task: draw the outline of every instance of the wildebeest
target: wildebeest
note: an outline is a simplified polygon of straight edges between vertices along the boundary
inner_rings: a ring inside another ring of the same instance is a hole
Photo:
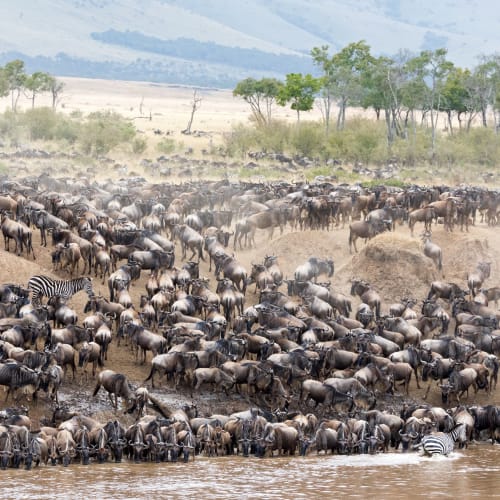
[[[334,387],[313,379],[307,379],[302,384],[301,400],[305,402],[310,398],[315,401],[316,406],[321,403],[326,407],[332,406],[345,401],[351,401],[351,410],[354,403],[351,395],[340,392]]]
[[[310,257],[305,263],[297,267],[294,273],[295,280],[300,282],[311,281],[316,282],[318,277],[322,274],[327,274],[328,277],[332,277],[334,273],[334,262],[330,259],[320,259],[316,257]]]
[[[136,361],[142,358],[140,363],[145,363],[146,359],[146,352],[151,351],[153,355],[162,354],[167,350],[167,340],[163,336],[146,329],[142,325],[138,325],[130,322],[125,328],[128,335],[136,347]]]
[[[225,279],[226,278],[230,279],[235,285],[239,291],[245,294],[246,292],[248,273],[244,266],[234,257],[223,254],[215,257],[216,268],[215,273],[217,278],[219,278],[221,271]]]
[[[217,387],[219,387],[223,389],[226,395],[228,395],[227,391],[233,387],[235,383],[235,379],[230,375],[221,370],[220,368],[214,367],[210,368],[196,368],[193,372],[193,386],[194,390],[198,390],[202,385],[207,383],[212,385],[214,393]]]
[[[182,378],[183,379],[191,380],[193,371],[199,366],[199,360],[195,353],[189,352],[183,352],[172,351],[154,356],[151,361],[151,371],[145,381],[146,382],[150,380],[153,389],[155,387],[154,380],[154,376],[157,372],[161,375],[166,375],[169,377],[174,378],[174,385],[177,390]]]
[[[392,225],[392,221],[377,221],[379,220],[371,222],[367,221],[354,221],[349,226],[349,249],[352,254],[352,246],[354,246],[355,253],[357,252],[356,241],[358,238],[362,238],[366,241],[385,231],[390,229]]]
[[[457,403],[460,404],[460,399],[466,392],[468,398],[470,386],[473,386],[475,392],[477,392],[477,385],[476,381],[477,377],[477,372],[472,368],[468,368],[458,369],[456,364],[452,371],[451,371],[448,384],[443,384],[440,386],[442,394],[442,402],[445,404],[449,404],[450,400],[450,395],[453,395]]]
[[[381,304],[381,298],[377,291],[373,289],[369,283],[363,280],[353,278],[351,281],[351,295],[355,296],[355,295],[359,296],[362,302],[369,305],[374,312],[377,320],[380,318]]]
[[[467,278],[467,282],[471,300],[472,300],[478,289],[480,289],[484,281],[490,276],[491,268],[491,263],[482,261],[478,263],[474,271],[468,273]]]
[[[431,231],[432,222],[435,217],[435,212],[433,207],[427,206],[428,207],[421,208],[414,210],[409,213],[409,226],[412,237],[414,233],[414,227],[417,222],[424,222],[424,231]]]
[[[79,350],[79,357],[78,366],[82,368],[82,373],[81,378],[89,379],[86,368],[90,362],[92,365],[92,376],[95,376],[97,366],[103,367],[101,355],[101,349],[100,345],[95,342],[84,342],[81,346]]]
[[[116,292],[122,289],[128,289],[132,281],[137,280],[140,276],[141,266],[137,263],[129,263],[120,267],[120,268],[109,276],[108,281],[108,288],[110,296],[110,300],[112,303],[115,299]]]
[[[423,249],[424,254],[433,261],[439,271],[442,271],[442,251],[440,246],[435,243],[431,242],[431,231],[425,231],[422,235],[422,240],[424,244]]]
[[[244,220],[236,224],[234,238],[234,247],[236,250],[236,243],[238,242],[241,250],[242,246],[241,241],[244,236],[250,247],[256,246],[255,235],[257,229],[269,229],[269,234],[268,236],[271,240],[276,226],[280,227],[280,232],[283,233],[284,224],[285,224],[284,212],[277,208],[271,208],[266,210],[259,212],[249,216]]]
[[[134,392],[130,387],[127,377],[123,374],[117,373],[112,370],[107,369],[102,371],[98,374],[97,382],[92,395],[95,397],[102,385],[108,393],[109,398],[116,412],[118,405],[118,397],[121,397],[127,405],[134,407],[135,405],[135,397]],[[115,397],[114,402],[112,397],[113,393]]]
[[[450,283],[441,281],[432,281],[429,292],[427,296],[427,300],[440,298],[446,300],[451,303],[458,298],[463,298],[468,292],[463,290],[460,286],[454,283]]]
[[[0,385],[8,386],[8,389],[5,400],[6,401],[11,393],[17,389],[26,386],[32,386],[34,389],[34,397],[36,397],[36,391],[38,390],[40,383],[40,377],[39,373],[21,364],[14,361],[7,361],[9,362],[0,363]]]
[[[182,255],[182,259],[185,259],[188,247],[193,252],[189,260],[193,260],[197,256],[198,260],[205,260],[203,253],[204,240],[200,233],[194,229],[185,224],[174,226],[173,236],[174,234],[174,239],[178,236],[181,243]]]
[[[131,265],[138,264],[142,270],[147,270],[156,271],[167,268],[172,268],[174,264],[174,253],[165,251],[161,249],[156,249],[152,250],[136,250],[129,255],[128,260],[128,264]]]

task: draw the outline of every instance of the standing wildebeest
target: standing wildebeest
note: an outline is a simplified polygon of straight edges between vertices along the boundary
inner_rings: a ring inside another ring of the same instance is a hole
[[[55,250],[52,253],[52,261],[54,265],[54,270],[59,269],[69,272],[71,278],[73,276],[74,272],[79,270],[79,262],[81,258],[81,253],[80,246],[76,243],[70,243],[66,244],[58,243]]]
[[[97,364],[101,367],[103,366],[101,356],[101,349],[100,345],[95,342],[84,342],[80,348],[79,353],[79,359],[78,366],[82,368],[81,381],[83,381],[84,376],[87,381],[88,379],[88,375],[86,370],[88,362],[92,364],[92,376],[95,377],[96,370]]]
[[[431,231],[425,231],[422,235],[422,240],[424,244],[423,249],[424,255],[425,255],[432,260],[438,269],[438,270],[442,272],[442,251],[440,247],[436,244],[431,241]]]
[[[212,368],[196,368],[193,372],[193,386],[194,390],[198,390],[202,384],[207,383],[211,384],[215,393],[217,386],[222,387],[227,397],[228,393],[228,389],[231,389],[235,385],[235,381],[234,377],[221,370],[220,368],[214,367]]]
[[[269,239],[271,239],[273,235],[275,226],[279,226],[281,235],[283,232],[285,221],[285,213],[279,208],[271,208],[251,215],[244,220],[236,224],[234,236],[234,246],[235,250],[237,241],[242,250],[241,240],[245,235],[245,241],[248,241],[249,247],[256,247],[255,234],[257,229],[269,229]]]
[[[226,254],[218,254],[215,259],[216,267],[215,274],[218,279],[222,271],[224,278],[228,278],[234,283],[238,290],[244,294],[246,293],[247,281],[248,274],[245,268],[235,257],[229,256]]]
[[[356,241],[358,238],[362,238],[366,241],[385,231],[390,229],[392,225],[392,221],[386,220],[376,220],[374,221],[358,221],[352,222],[349,226],[349,249],[352,254],[352,246],[354,246],[355,253],[357,252]]]
[[[350,292],[352,296],[359,296],[362,302],[369,305],[372,310],[374,310],[376,319],[380,319],[381,303],[381,298],[379,294],[374,290],[368,282],[358,279],[351,279],[351,290]]]
[[[112,370],[107,369],[100,372],[97,379],[97,383],[92,395],[96,396],[101,386],[105,388],[108,393],[109,398],[116,412],[118,406],[118,397],[120,397],[133,407],[135,406],[135,398],[134,391],[130,388],[129,383],[125,375],[117,373]],[[111,394],[115,395],[114,402]]]
[[[152,332],[146,329],[141,325],[138,325],[130,322],[125,328],[126,332],[136,347],[136,362],[141,356],[141,350],[142,352],[142,363],[145,363],[146,359],[146,353],[148,350],[152,352],[153,356],[164,353],[167,349],[167,339],[160,335]]]
[[[9,252],[9,245],[10,239],[14,239],[16,245],[14,250],[19,257],[22,253],[23,247],[23,233],[26,227],[25,224],[22,224],[9,218],[7,214],[3,212],[1,215],[1,229],[3,234],[5,246],[5,250]],[[30,248],[31,247],[26,248],[29,255]]]
[[[34,389],[34,397],[36,397],[36,391],[38,390],[40,383],[40,374],[36,371],[29,368],[19,363],[11,361],[0,364],[0,385],[8,386],[8,389],[5,400],[6,401],[11,393],[17,389],[26,386],[32,386]]]
[[[47,230],[62,229],[69,229],[68,223],[56,216],[47,212],[46,210],[41,210],[33,209],[28,212],[28,218],[31,224],[38,228],[40,231],[40,240],[42,246],[47,246],[47,241],[46,236]]]
[[[467,280],[468,287],[470,294],[470,298],[471,300],[480,288],[485,280],[490,277],[491,267],[491,263],[482,261],[477,264],[476,269],[472,272],[468,273]]]
[[[204,240],[200,233],[194,229],[185,224],[175,226],[173,233],[174,239],[177,235],[179,238],[181,243],[182,255],[182,259],[186,259],[186,255],[188,247],[192,252],[192,254],[189,260],[193,260],[196,254],[198,258],[198,263],[200,259],[205,260],[203,253]]]
[[[95,260],[94,259],[95,276],[97,277],[98,273],[98,269],[100,269],[100,273],[102,280],[102,284],[104,284],[105,277],[110,275],[111,271],[111,257],[107,249],[97,249],[94,256]]]
[[[307,402],[309,398],[314,399],[316,406],[320,403],[327,407],[336,405],[345,401],[350,401],[351,405],[351,410],[354,403],[351,395],[340,392],[334,387],[312,379],[303,380],[301,392],[301,401]]]
[[[296,281],[303,282],[312,280],[316,282],[319,275],[323,274],[327,274],[328,277],[332,277],[334,273],[334,264],[333,260],[329,259],[320,259],[316,257],[310,257],[305,263],[297,267],[294,273],[294,277]]]
[[[440,298],[446,300],[451,303],[457,298],[464,297],[468,292],[463,290],[457,285],[455,283],[451,283],[440,281],[432,281],[429,292],[427,296],[427,300]]]
[[[417,209],[412,211],[408,216],[409,220],[409,227],[411,231],[412,237],[414,233],[414,227],[417,222],[424,222],[424,231],[431,231],[432,220],[434,219],[435,215],[434,208],[428,206],[426,207]]]
[[[226,321],[230,322],[237,312],[242,316],[244,306],[245,298],[244,294],[236,289],[235,284],[229,279],[225,278],[223,279],[219,279],[216,291],[220,298],[220,304],[222,305]]]
[[[161,249],[153,249],[151,250],[137,250],[131,253],[128,258],[128,264],[138,264],[142,270],[149,270],[157,272],[160,269],[171,269],[174,264],[174,260],[175,256],[173,251],[168,252]]]
[[[254,293],[257,293],[257,289],[263,290],[271,286],[275,285],[274,279],[273,277],[264,264],[252,264],[252,268],[249,279],[249,284],[255,281],[255,289]]]
[[[273,278],[274,281],[277,286],[281,286],[283,279],[283,274],[277,262],[277,257],[272,255],[266,255],[264,259],[264,265]]]
[[[110,297],[110,301],[114,303],[116,291],[117,292],[123,289],[128,290],[130,285],[132,281],[139,279],[141,270],[141,266],[136,263],[129,263],[122,266],[116,271],[109,276],[108,281],[108,286]]]

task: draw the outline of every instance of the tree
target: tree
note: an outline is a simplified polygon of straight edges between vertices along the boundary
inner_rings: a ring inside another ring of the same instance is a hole
[[[433,51],[429,50],[423,51],[414,60],[417,65],[421,65],[422,69],[422,78],[428,82],[426,95],[425,110],[430,111],[432,139],[432,151],[434,154],[436,139],[436,131],[439,112],[442,108],[443,98],[442,92],[447,76],[454,66],[451,62],[446,60],[447,49],[441,48]]]
[[[487,128],[487,111],[490,104],[494,110],[500,86],[500,60],[499,56],[481,57],[481,62],[474,70],[469,81],[472,93],[475,96],[476,104],[480,110],[483,126]]]
[[[390,149],[396,134],[398,134],[400,128],[397,122],[397,111],[400,99],[399,84],[399,72],[393,59],[386,57],[380,57],[375,59],[368,72],[364,75],[363,84],[364,90],[362,104],[364,108],[372,107],[377,111],[377,117],[380,110],[384,110],[385,119],[387,130],[387,141]]]
[[[468,122],[469,123],[477,111],[477,107],[473,105],[473,103],[470,98],[470,90],[468,86],[471,76],[469,69],[463,69],[456,67],[451,70],[447,77],[442,90],[443,100],[442,109],[447,113],[448,119],[448,128],[453,136],[453,114],[456,113],[460,130],[462,127],[462,115],[470,111],[471,117]]]
[[[4,97],[8,95],[9,93],[9,87],[7,77],[5,73],[5,69],[2,67],[0,67],[0,97]]]
[[[312,49],[311,54],[315,63],[323,69],[323,100],[325,108],[325,117],[328,128],[332,98],[337,99],[339,110],[337,121],[337,129],[342,130],[345,125],[346,110],[348,105],[361,102],[363,87],[362,83],[365,73],[374,61],[370,53],[370,46],[364,41],[359,41],[348,45],[329,59],[328,52],[328,46],[317,47]]]
[[[313,107],[315,98],[321,87],[321,79],[315,78],[309,74],[303,75],[299,73],[291,73],[286,75],[286,83],[280,90],[276,98],[276,102],[281,106],[285,106],[291,101],[291,108],[297,112],[297,120],[300,121],[300,111],[310,111]]]
[[[17,59],[6,64],[4,68],[4,74],[7,81],[8,89],[11,94],[11,100],[12,110],[16,111],[18,99],[23,88],[25,83],[26,77],[24,70],[24,61]]]
[[[34,108],[35,102],[35,97],[40,93],[50,91],[51,77],[48,73],[40,72],[36,72],[26,77],[24,84],[25,89],[28,91],[28,96],[32,102],[32,109]]]
[[[64,88],[64,83],[58,80],[54,77],[50,75],[48,83],[48,90],[52,96],[52,107],[55,111],[58,101],[59,101]]]
[[[328,55],[328,46],[326,45],[319,48],[315,46],[311,51],[311,55],[316,65],[320,66],[323,71],[323,76],[321,82],[321,100],[323,104],[323,110],[326,134],[328,135],[330,127],[330,119],[333,100],[334,86],[335,84],[333,76],[333,64]]]
[[[191,129],[194,118],[195,113],[199,108],[201,105],[202,98],[197,95],[197,93],[196,89],[194,89],[193,94],[193,99],[191,105],[191,113],[189,121],[187,126],[185,130],[182,131],[183,134],[187,134],[187,135],[191,134]]]
[[[270,124],[272,116],[272,108],[280,89],[283,85],[281,82],[273,78],[264,78],[260,80],[256,80],[252,78],[248,78],[238,83],[233,91],[233,95],[242,97],[251,107],[252,113],[257,123],[261,125]]]

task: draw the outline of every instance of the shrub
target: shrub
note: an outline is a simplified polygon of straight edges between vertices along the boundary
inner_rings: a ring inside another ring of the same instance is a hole
[[[292,148],[294,148],[296,153],[302,156],[306,156],[310,158],[317,156],[324,150],[325,144],[325,133],[324,128],[320,123],[308,122],[302,122],[295,127],[291,134],[290,140]]]
[[[170,154],[174,152],[175,150],[175,143],[174,139],[170,138],[163,138],[157,143],[156,147],[157,151],[163,154]]]
[[[144,138],[140,137],[136,137],[132,142],[132,150],[134,154],[142,154],[147,148],[147,140]]]
[[[132,124],[116,112],[105,111],[107,112],[96,112],[89,115],[80,130],[78,141],[84,153],[95,156],[108,153],[113,148],[122,143],[127,143],[131,141],[135,135],[136,131]]]
[[[224,134],[224,143],[227,154],[231,157],[236,157],[245,158],[248,152],[255,148],[259,147],[258,144],[258,139],[259,129],[257,128],[240,125],[235,126],[229,133]],[[216,150],[215,146],[212,145],[210,153],[214,154]]]
[[[58,118],[53,109],[48,107],[41,107],[27,110],[24,114],[20,115],[21,120],[28,132],[31,140],[45,140],[47,141],[55,139],[55,130]]]
[[[0,117],[0,137],[5,138],[17,138],[19,131],[19,115],[10,110],[6,110]]]

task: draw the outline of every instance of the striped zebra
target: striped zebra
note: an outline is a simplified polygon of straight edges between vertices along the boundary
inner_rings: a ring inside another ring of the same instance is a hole
[[[45,296],[49,299],[56,296],[60,297],[65,301],[79,291],[84,290],[90,297],[94,295],[91,278],[87,277],[82,277],[69,280],[55,280],[47,276],[41,275],[36,275],[31,277],[28,283],[28,287],[32,293],[32,305],[36,308],[41,308],[41,297]]]
[[[454,444],[457,440],[466,441],[466,424],[460,423],[453,428],[450,432],[438,432],[423,436],[421,443],[424,454],[432,456],[441,454],[446,456],[454,450]]]

